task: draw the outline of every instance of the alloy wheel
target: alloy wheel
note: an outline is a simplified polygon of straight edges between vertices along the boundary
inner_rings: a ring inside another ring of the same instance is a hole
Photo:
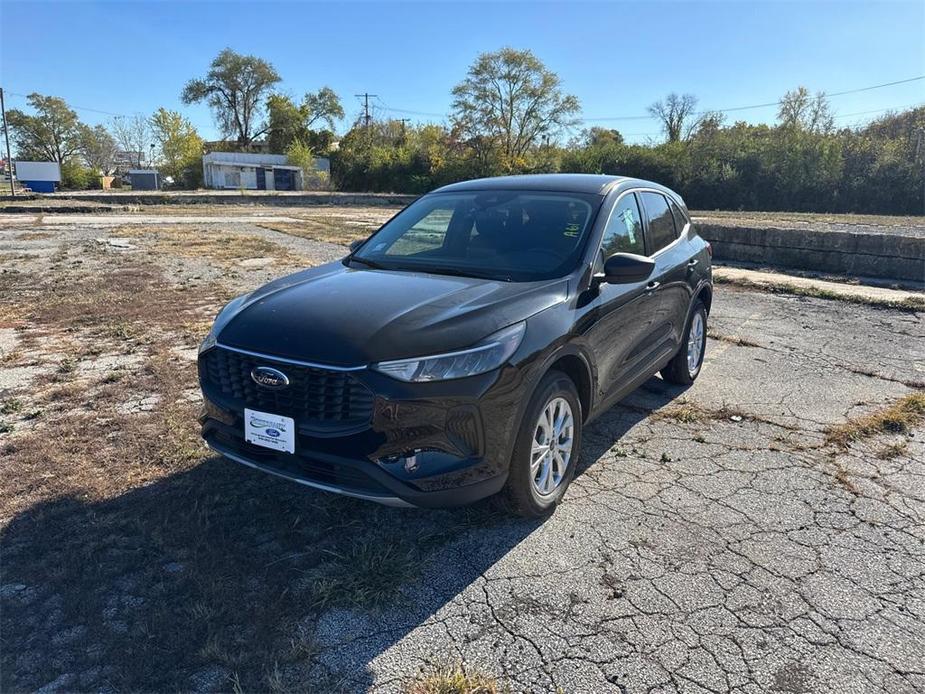
[[[531,478],[535,491],[542,496],[548,496],[556,490],[564,479],[570,462],[575,425],[571,407],[566,399],[557,397],[548,402],[540,414],[535,428],[531,453]]]
[[[704,339],[704,323],[703,314],[698,310],[692,318],[687,347],[687,357],[688,371],[692,377],[696,374],[699,369],[703,353]]]

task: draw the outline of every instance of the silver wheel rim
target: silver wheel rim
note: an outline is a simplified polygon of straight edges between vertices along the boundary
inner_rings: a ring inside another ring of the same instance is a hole
[[[574,432],[574,421],[571,408],[567,400],[557,397],[548,402],[541,412],[537,421],[533,438],[531,456],[531,477],[534,489],[540,496],[549,496],[561,485],[570,462]]]
[[[702,313],[698,311],[692,318],[687,348],[687,358],[688,368],[690,375],[696,374],[699,368],[703,352],[704,338],[704,322]]]

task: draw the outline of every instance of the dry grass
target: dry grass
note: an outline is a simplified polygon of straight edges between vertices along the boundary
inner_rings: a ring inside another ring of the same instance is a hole
[[[197,387],[196,364],[175,351],[194,346],[208,324],[223,290],[205,285],[193,290],[172,286],[158,270],[130,254],[106,257],[111,266],[102,273],[72,262],[74,254],[56,269],[40,276],[24,274],[0,288],[0,306],[27,326],[19,348],[49,368],[28,391],[0,401],[0,472],[4,481],[0,504],[4,583],[22,587],[0,615],[5,647],[0,650],[0,691],[31,691],[55,679],[61,670],[97,673],[89,681],[68,685],[76,690],[188,691],[195,672],[216,667],[226,674],[220,686],[247,691],[338,690],[336,683],[306,678],[322,645],[313,640],[313,618],[332,605],[368,611],[395,604],[434,551],[473,524],[495,522],[479,508],[444,514],[436,524],[432,515],[406,515],[396,522],[396,511],[330,495],[317,494],[214,457],[202,446],[197,419],[200,405],[188,397]],[[124,405],[145,396],[154,404],[145,411],[127,411]],[[88,368],[99,361],[115,360],[113,368]]]
[[[708,330],[708,337],[716,340],[743,347],[760,347],[760,344],[750,339],[733,335],[731,336],[718,333],[712,330]]]
[[[872,437],[879,434],[903,434],[909,432],[913,426],[925,420],[925,393],[919,392],[905,396],[890,406],[864,416],[853,419],[841,425],[830,427],[826,432],[826,442],[841,447],[847,447],[849,443]]]
[[[734,222],[744,222],[751,220],[770,222],[828,223],[836,224],[920,227],[925,226],[925,217],[917,216],[899,216],[832,213],[765,212],[755,211],[691,211],[693,217],[724,219]]]
[[[798,296],[802,296],[869,306],[877,308],[889,308],[909,312],[920,312],[925,311],[925,296],[912,296],[899,300],[876,296],[865,296],[838,292],[814,286],[806,287],[798,286],[788,282],[757,282],[744,278],[715,276],[714,281],[718,284],[725,284],[762,292],[788,294]]]
[[[877,458],[884,460],[891,460],[898,457],[902,457],[908,454],[908,443],[904,441],[888,444],[880,448],[876,453]]]
[[[379,223],[349,223],[346,219],[335,217],[317,217],[298,222],[258,222],[258,226],[283,233],[303,238],[346,246],[354,241],[366,239],[369,235],[379,227]]]
[[[207,258],[216,263],[227,267],[249,258],[268,257],[288,265],[301,265],[307,263],[306,258],[278,244],[260,237],[189,225],[157,225],[156,227],[126,226],[113,230],[111,236],[145,239],[153,250],[181,258]]]
[[[19,241],[27,241],[42,240],[52,238],[53,234],[46,232],[26,232],[16,235],[14,238]]]
[[[27,276],[17,278],[7,286],[0,286],[0,326],[24,324],[50,332],[66,330],[72,333],[79,330],[94,338],[105,338],[122,343],[143,341],[146,336],[180,331],[191,325],[202,328],[206,316],[214,316],[214,308],[227,296],[227,292],[217,287],[202,288],[195,291],[185,291],[170,284],[158,268],[126,258],[101,273],[83,273],[78,270],[55,273],[43,281],[36,281]]]
[[[698,404],[686,401],[680,401],[669,407],[652,412],[651,419],[655,421],[662,420],[671,420],[681,423],[688,424],[711,420],[727,420],[740,421],[752,418],[750,416],[732,407],[726,406],[719,408],[711,408]]]
[[[498,694],[506,690],[501,688],[494,679],[481,673],[466,669],[460,662],[437,669],[406,685],[404,689],[406,694]]]

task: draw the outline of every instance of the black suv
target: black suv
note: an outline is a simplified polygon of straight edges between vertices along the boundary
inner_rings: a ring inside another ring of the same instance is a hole
[[[232,301],[220,312],[199,353],[199,374],[205,401],[201,432],[210,447],[230,459],[313,487],[389,504],[437,507],[464,504],[503,491],[516,512],[534,516],[550,511],[563,496],[579,457],[582,427],[657,372],[672,383],[691,384],[702,366],[712,293],[710,245],[697,235],[681,197],[660,185],[630,178],[564,174],[490,178],[449,185],[417,199],[339,261],[290,275]]]

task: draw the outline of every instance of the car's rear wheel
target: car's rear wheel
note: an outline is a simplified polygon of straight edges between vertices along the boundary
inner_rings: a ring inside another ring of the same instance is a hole
[[[666,381],[681,385],[691,385],[699,374],[702,366],[705,352],[707,332],[707,313],[703,302],[698,299],[695,303],[687,324],[680,349],[671,362],[662,369],[661,374]]]
[[[504,494],[511,510],[520,515],[534,517],[545,515],[551,512],[562,498],[573,476],[580,452],[582,411],[576,388],[571,379],[559,371],[550,371],[541,381],[528,405],[513,453],[509,475]]]

